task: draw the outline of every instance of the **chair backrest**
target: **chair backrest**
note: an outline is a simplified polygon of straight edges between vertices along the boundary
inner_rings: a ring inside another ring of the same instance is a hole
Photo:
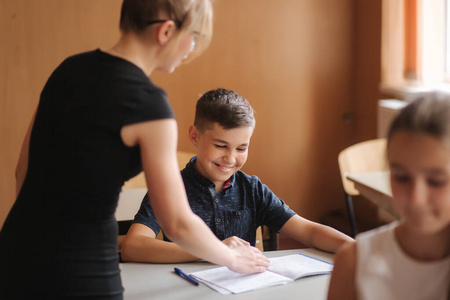
[[[349,174],[380,171],[388,171],[388,166],[386,158],[386,139],[377,139],[365,141],[351,146],[341,151],[338,157],[338,161],[341,175],[341,178],[345,192],[350,195],[359,195],[359,191],[355,189],[353,182],[347,179],[345,175]]]
[[[255,247],[259,249],[260,251],[264,251],[263,242],[262,231],[261,226],[257,228],[256,235],[256,242]]]

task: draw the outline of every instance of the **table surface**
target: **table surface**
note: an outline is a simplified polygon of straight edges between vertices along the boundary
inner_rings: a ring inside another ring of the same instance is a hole
[[[389,177],[389,171],[380,171],[378,172],[369,172],[365,173],[347,174],[347,178],[356,183],[364,185],[387,196],[392,197],[392,194],[390,186]]]
[[[170,264],[123,263],[120,264],[122,283],[125,289],[124,296],[124,300],[163,299],[175,300],[180,299],[206,299],[210,300],[219,299],[229,299],[238,300],[245,299],[272,300],[281,299],[285,300],[294,299],[307,299],[311,300],[322,299],[326,299],[330,274],[307,277],[298,279],[295,281],[287,284],[265,288],[246,293],[230,295],[222,295],[202,284],[199,286],[194,286],[174,273],[174,267],[178,267],[188,274],[192,272],[213,268],[218,266],[202,261],[201,262]],[[307,255],[332,263],[335,255],[318,250],[317,249],[304,249],[273,251],[263,252],[268,257],[274,257],[301,253]]]
[[[390,186],[390,180],[389,171],[381,171],[377,172],[372,172],[353,174],[348,174],[347,178],[355,183],[355,187],[360,193],[360,194],[371,201],[394,217],[399,219],[399,214],[395,209],[393,205],[392,196],[392,192]]]

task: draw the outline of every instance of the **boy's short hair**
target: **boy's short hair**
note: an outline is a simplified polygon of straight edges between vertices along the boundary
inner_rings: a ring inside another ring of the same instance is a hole
[[[214,123],[217,123],[225,129],[231,129],[246,126],[256,127],[255,126],[254,110],[246,99],[239,94],[231,90],[221,88],[217,89],[211,90],[201,96],[197,102],[194,124],[201,133],[208,129],[212,129]]]

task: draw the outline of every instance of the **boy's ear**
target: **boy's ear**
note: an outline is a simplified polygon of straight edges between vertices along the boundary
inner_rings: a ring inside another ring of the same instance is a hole
[[[199,132],[195,125],[191,125],[189,128],[189,139],[194,146],[197,147],[198,143],[198,140]]]
[[[175,22],[172,20],[168,20],[160,25],[158,28],[157,33],[157,39],[159,44],[164,46],[175,33],[177,29]]]

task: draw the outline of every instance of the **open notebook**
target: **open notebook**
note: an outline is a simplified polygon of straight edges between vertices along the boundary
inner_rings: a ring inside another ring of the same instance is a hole
[[[236,294],[281,284],[286,284],[302,277],[331,273],[333,268],[332,264],[301,254],[295,254],[270,259],[270,266],[266,272],[257,274],[247,275],[237,273],[230,270],[226,267],[220,267],[191,273],[190,275],[204,284],[222,294],[227,294],[231,293]]]

